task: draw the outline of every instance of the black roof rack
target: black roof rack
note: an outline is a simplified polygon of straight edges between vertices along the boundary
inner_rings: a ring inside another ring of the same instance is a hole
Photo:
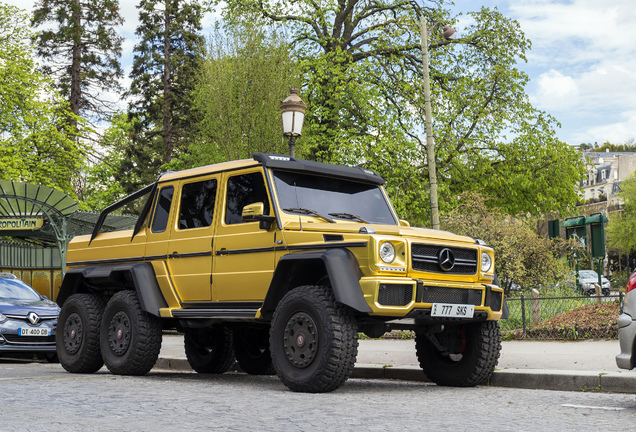
[[[337,177],[357,180],[363,182],[381,185],[385,183],[384,179],[373,171],[360,167],[348,167],[299,159],[286,155],[258,153],[254,153],[253,158],[267,168],[276,168],[294,171],[298,171]]]

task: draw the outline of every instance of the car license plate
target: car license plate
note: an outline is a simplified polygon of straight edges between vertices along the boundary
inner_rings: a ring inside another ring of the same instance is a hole
[[[437,303],[433,303],[431,311],[431,317],[442,317],[465,318],[472,318],[474,315],[474,305],[456,304]]]
[[[19,328],[18,331],[18,335],[21,336],[51,336],[51,329],[47,328]]]

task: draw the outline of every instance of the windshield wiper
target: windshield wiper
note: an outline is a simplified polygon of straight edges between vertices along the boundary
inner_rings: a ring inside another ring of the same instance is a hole
[[[314,215],[323,219],[331,223],[336,223],[334,220],[326,216],[320,214],[312,210],[304,208],[285,208],[282,210],[286,211],[299,213],[304,214],[309,214]]]
[[[327,213],[331,216],[348,219],[354,220],[355,219],[363,223],[367,224],[371,223],[367,221],[356,215],[349,213]]]

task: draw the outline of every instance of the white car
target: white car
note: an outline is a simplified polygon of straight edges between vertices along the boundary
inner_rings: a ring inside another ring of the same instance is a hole
[[[581,292],[587,295],[596,295],[595,288],[595,284],[597,284],[599,279],[598,273],[592,270],[579,270],[579,285]],[[601,285],[602,295],[610,295],[610,281],[602,275],[601,278]]]

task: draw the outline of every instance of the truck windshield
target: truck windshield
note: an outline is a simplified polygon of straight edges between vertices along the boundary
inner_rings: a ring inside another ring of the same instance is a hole
[[[398,224],[391,210],[390,204],[386,199],[379,186],[342,179],[309,174],[280,171],[274,171],[275,185],[280,208],[289,213],[295,213],[293,209],[307,209],[322,215],[329,215],[336,219],[382,224],[394,225]]]

